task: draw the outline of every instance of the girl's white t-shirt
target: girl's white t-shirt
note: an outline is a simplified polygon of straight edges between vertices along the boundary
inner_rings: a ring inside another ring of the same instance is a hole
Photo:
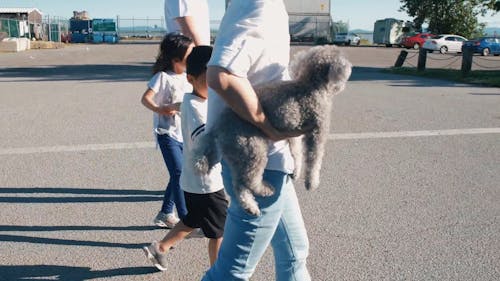
[[[165,72],[161,71],[154,75],[148,83],[148,88],[155,91],[154,100],[158,105],[182,102],[185,93],[192,92],[192,85],[187,81],[186,74],[177,74],[170,71]],[[181,118],[179,113],[172,115],[161,115],[157,113],[154,113],[153,126],[154,132],[157,134],[162,135],[166,134],[172,138],[180,142],[183,142],[181,127]]]
[[[192,158],[194,141],[202,134],[204,133],[207,113],[207,100],[192,94],[185,94],[181,107],[183,141],[183,163],[184,163],[180,179],[180,185],[183,190],[190,193],[203,194],[216,192],[224,188],[221,172],[221,165],[219,163],[212,168],[208,174],[204,175],[195,172],[189,162]]]
[[[181,32],[181,29],[175,18],[191,16],[198,31],[201,37],[202,42],[201,45],[210,45],[210,24],[208,2],[205,0],[165,0],[164,6],[165,10],[165,20],[168,33],[169,32]]]

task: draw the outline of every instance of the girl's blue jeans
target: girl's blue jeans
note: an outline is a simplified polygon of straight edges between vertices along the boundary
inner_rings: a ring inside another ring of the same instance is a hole
[[[175,205],[179,217],[182,218],[186,217],[187,211],[183,191],[181,190],[179,181],[182,169],[182,158],[183,146],[181,142],[179,142],[167,135],[161,135],[157,135],[158,144],[162,153],[164,161],[167,167],[169,174],[169,181],[164,196],[161,212],[166,213],[172,213]]]
[[[288,174],[278,171],[264,170],[264,180],[272,185],[275,189],[274,195],[269,197],[255,197],[261,210],[261,216],[257,217],[251,215],[242,209],[237,200],[233,191],[231,176],[228,167],[223,163],[222,171],[225,189],[231,200],[227,216],[222,244],[216,262],[203,277],[202,281],[218,281],[249,280],[268,245],[272,245],[275,261],[277,281],[311,281],[310,276],[306,267],[306,259],[308,255],[309,247],[308,238],[294,187]]]

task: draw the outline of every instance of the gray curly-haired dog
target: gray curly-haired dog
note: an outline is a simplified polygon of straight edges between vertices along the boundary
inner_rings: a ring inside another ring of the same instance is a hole
[[[293,80],[269,83],[254,88],[265,113],[271,124],[279,131],[304,133],[300,137],[289,139],[291,152],[295,162],[294,178],[299,177],[303,161],[305,157],[305,187],[310,190],[317,188],[319,184],[321,164],[323,159],[325,142],[328,134],[333,96],[337,94],[343,90],[351,73],[351,64],[336,46],[317,46],[297,54],[290,64],[290,72]],[[260,215],[260,210],[254,196],[269,196],[273,194],[273,188],[263,180],[263,174],[267,161],[269,140],[263,132],[250,123],[242,119],[227,107],[218,118],[211,130],[198,138],[195,146],[194,157],[191,161],[197,171],[201,173],[207,173],[222,157],[230,167],[234,189],[241,205],[247,212],[256,216]]]

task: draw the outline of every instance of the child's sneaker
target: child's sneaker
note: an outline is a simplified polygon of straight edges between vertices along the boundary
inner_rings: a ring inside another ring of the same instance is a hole
[[[190,234],[186,236],[186,239],[197,238],[204,238],[206,237],[202,229],[201,228],[197,228],[193,230]]]
[[[176,214],[170,213],[166,214],[162,212],[159,212],[155,218],[154,220],[154,224],[160,227],[169,228],[173,228],[180,220],[174,215]]]
[[[167,255],[166,253],[162,253],[160,252],[158,242],[154,241],[148,246],[143,247],[144,253],[145,251],[146,256],[153,264],[156,268],[162,271],[166,271],[167,269]]]

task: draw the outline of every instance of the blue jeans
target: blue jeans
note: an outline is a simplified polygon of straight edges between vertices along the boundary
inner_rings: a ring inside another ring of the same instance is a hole
[[[249,280],[262,256],[270,243],[273,248],[276,268],[276,281],[311,281],[310,276],[306,267],[306,259],[308,255],[309,247],[308,238],[294,187],[288,175],[278,171],[265,170],[263,179],[275,188],[275,195],[268,197],[255,197],[261,210],[261,216],[257,217],[251,215],[244,211],[238,203],[234,194],[228,166],[223,163],[223,177],[225,189],[231,199],[225,226],[223,241],[216,262],[203,277],[202,281],[218,281]]]
[[[167,167],[170,177],[164,196],[161,212],[165,213],[169,213],[173,212],[173,208],[175,204],[179,218],[183,218],[186,216],[187,212],[183,191],[181,190],[179,182],[182,169],[182,157],[183,147],[182,143],[177,141],[165,134],[166,135],[157,135],[158,144],[162,153],[164,161]]]

